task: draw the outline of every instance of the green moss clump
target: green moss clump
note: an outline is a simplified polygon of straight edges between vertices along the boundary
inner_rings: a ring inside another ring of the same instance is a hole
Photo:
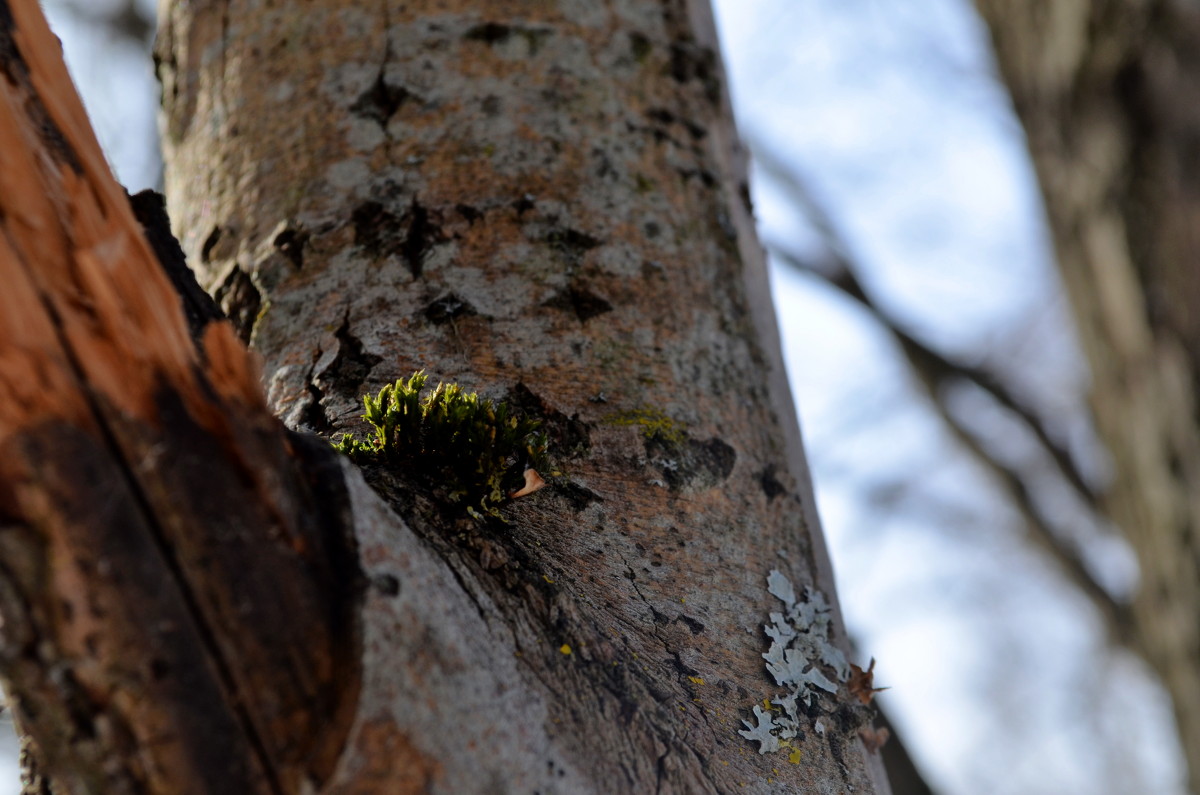
[[[674,446],[681,446],[686,440],[686,433],[681,425],[659,410],[651,408],[639,408],[610,415],[604,420],[607,424],[621,426],[639,426],[646,440],[656,440]]]
[[[540,423],[515,413],[505,402],[495,403],[454,384],[441,383],[422,398],[421,393],[428,378],[422,371],[383,387],[377,396],[364,395],[364,418],[374,431],[363,441],[346,432],[333,446],[357,463],[386,463],[396,465],[443,488],[449,500],[467,503],[467,511],[478,518],[483,514],[499,517],[498,508],[523,481],[523,473],[528,467],[545,471],[547,436],[539,431]]]

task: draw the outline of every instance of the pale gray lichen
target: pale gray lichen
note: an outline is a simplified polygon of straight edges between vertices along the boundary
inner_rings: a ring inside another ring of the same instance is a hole
[[[777,733],[780,727],[777,725],[775,717],[761,706],[755,705],[753,709],[754,715],[757,721],[757,726],[747,721],[742,722],[749,728],[738,733],[753,741],[761,742],[760,753],[766,753],[779,750],[781,736]],[[796,735],[793,733],[784,739],[789,739]]]
[[[795,596],[793,587],[790,581],[787,577],[777,570],[772,570],[768,576],[768,591],[788,605],[795,604]]]
[[[762,654],[768,671],[779,686],[787,688],[787,694],[769,701],[779,710],[754,706],[755,723],[743,720],[746,729],[738,732],[746,739],[760,743],[759,753],[764,754],[780,750],[801,734],[801,721],[797,701],[810,705],[817,690],[835,694],[838,686],[818,666],[830,668],[841,682],[850,678],[850,667],[841,651],[830,643],[831,608],[822,593],[810,587],[805,587],[803,600],[799,600],[789,579],[779,571],[773,569],[767,578],[768,592],[784,603],[784,612],[770,612],[770,624],[764,625],[764,632],[772,639],[768,651]]]

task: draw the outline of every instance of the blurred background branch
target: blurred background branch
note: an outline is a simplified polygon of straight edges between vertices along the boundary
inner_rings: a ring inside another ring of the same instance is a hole
[[[845,244],[824,207],[815,199],[802,177],[768,149],[750,143],[755,160],[768,177],[784,187],[790,201],[817,233],[822,249],[817,258],[805,258],[788,250],[785,244],[768,239],[764,242],[771,255],[780,263],[818,277],[861,306],[892,338],[917,382],[947,428],[980,465],[995,477],[1023,518],[1033,542],[1059,565],[1068,579],[1088,597],[1103,617],[1114,641],[1128,645],[1131,639],[1129,606],[1121,602],[1093,574],[1081,550],[1054,526],[1055,521],[1036,501],[1032,484],[1046,475],[1013,465],[992,454],[976,428],[971,428],[966,418],[953,412],[945,398],[956,388],[967,385],[980,391],[996,404],[1011,413],[1033,436],[1039,449],[1031,455],[1044,455],[1054,462],[1058,479],[1088,511],[1094,523],[1102,515],[1094,486],[1088,483],[1065,446],[1056,441],[1046,421],[1035,410],[1023,404],[1008,384],[986,368],[950,359],[913,337],[868,294],[856,276],[858,268],[848,255]]]

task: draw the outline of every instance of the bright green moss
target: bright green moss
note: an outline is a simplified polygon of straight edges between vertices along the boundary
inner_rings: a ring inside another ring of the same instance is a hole
[[[648,440],[653,439],[675,446],[683,444],[686,439],[685,431],[681,425],[659,410],[651,408],[640,408],[613,414],[604,419],[606,424],[622,426],[637,426],[641,428],[644,437]]]
[[[364,418],[374,431],[364,441],[347,432],[333,446],[358,463],[389,463],[404,468],[418,476],[433,481],[451,500],[465,502],[471,515],[487,514],[498,517],[498,506],[506,500],[509,493],[522,485],[525,468],[545,470],[547,437],[538,431],[540,423],[515,413],[505,402],[495,403],[453,384],[441,383],[422,398],[421,393],[428,377],[421,371],[384,387],[376,397],[364,395]]]

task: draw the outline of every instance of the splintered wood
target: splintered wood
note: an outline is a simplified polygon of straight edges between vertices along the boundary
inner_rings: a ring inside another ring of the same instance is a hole
[[[0,671],[20,726],[35,740],[38,767],[61,792],[290,792],[328,777],[337,758],[357,692],[353,553],[343,526],[345,507],[336,457],[325,442],[292,438],[267,409],[253,360],[224,321],[205,327],[203,357],[192,344],[181,304],[107,166],[36,0],[0,0],[0,629]]]
[[[186,395],[195,393],[196,352],[189,339],[179,302],[149,247],[120,187],[112,177],[63,64],[60,48],[33,2],[15,2],[11,7],[13,26],[2,57],[9,80],[0,81],[0,282],[5,286],[0,295],[0,397],[0,439],[31,422],[56,417],[76,423],[87,422],[84,396],[90,391],[128,415],[152,420],[153,393],[167,382]],[[243,348],[215,341],[220,354],[221,393],[261,403],[260,390]],[[229,334],[226,328],[210,334]]]

